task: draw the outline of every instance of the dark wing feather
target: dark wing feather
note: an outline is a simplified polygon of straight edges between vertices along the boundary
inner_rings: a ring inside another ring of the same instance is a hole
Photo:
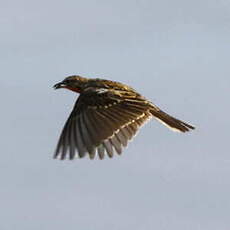
[[[115,152],[121,155],[122,151],[122,148],[127,146],[128,141],[132,139],[136,134],[140,126],[153,115],[149,112],[150,106],[146,101],[146,100],[133,92],[128,93],[124,91],[119,91],[104,89],[105,90],[89,88],[89,89],[82,93],[79,97],[64,127],[58,143],[54,157],[56,158],[65,159],[68,155],[70,160],[71,159],[75,158],[77,151],[79,158],[84,157],[88,152],[90,159],[94,159],[96,152],[100,159],[104,159],[105,151],[109,157],[113,157]]]

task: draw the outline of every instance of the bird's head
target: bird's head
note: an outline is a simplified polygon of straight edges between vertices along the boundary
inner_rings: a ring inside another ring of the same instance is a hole
[[[87,84],[88,79],[77,75],[72,75],[74,76],[69,76],[64,79],[63,81],[58,83],[53,86],[55,88],[53,89],[65,88],[75,92],[81,93],[81,92],[85,85],[86,82]]]

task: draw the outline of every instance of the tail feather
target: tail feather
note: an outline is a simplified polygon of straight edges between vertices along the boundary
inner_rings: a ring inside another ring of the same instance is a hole
[[[193,126],[175,118],[164,112],[160,110],[154,110],[156,109],[152,110],[151,111],[152,115],[160,122],[167,126],[169,128],[175,131],[184,132],[190,131],[192,129],[196,129]]]

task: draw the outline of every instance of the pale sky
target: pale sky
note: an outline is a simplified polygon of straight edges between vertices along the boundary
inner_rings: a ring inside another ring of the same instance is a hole
[[[230,224],[230,158],[229,143],[230,111],[229,107],[230,65],[230,1],[224,0],[185,1],[179,0],[131,0],[122,1],[90,0],[60,1],[48,0],[32,1],[25,0],[17,1],[1,1],[0,14],[0,44],[1,76],[0,80],[1,120],[0,201],[0,230],[64,230],[109,230],[147,230],[151,229],[164,230],[230,230]],[[180,134],[172,132],[154,120],[145,125],[121,156],[110,159],[91,161],[87,159],[71,161],[52,160],[55,147],[62,128],[78,96],[65,90],[53,91],[52,86],[67,76],[77,74],[88,77],[100,77],[123,82],[130,85],[170,114],[195,125],[197,129],[189,134]]]

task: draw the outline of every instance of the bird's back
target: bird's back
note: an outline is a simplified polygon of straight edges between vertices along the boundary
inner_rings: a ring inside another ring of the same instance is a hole
[[[96,87],[110,89],[116,90],[127,91],[135,93],[138,95],[140,94],[135,91],[137,90],[135,90],[129,86],[119,82],[107,80],[105,79],[94,78],[96,79],[89,79],[86,85],[86,87]]]

